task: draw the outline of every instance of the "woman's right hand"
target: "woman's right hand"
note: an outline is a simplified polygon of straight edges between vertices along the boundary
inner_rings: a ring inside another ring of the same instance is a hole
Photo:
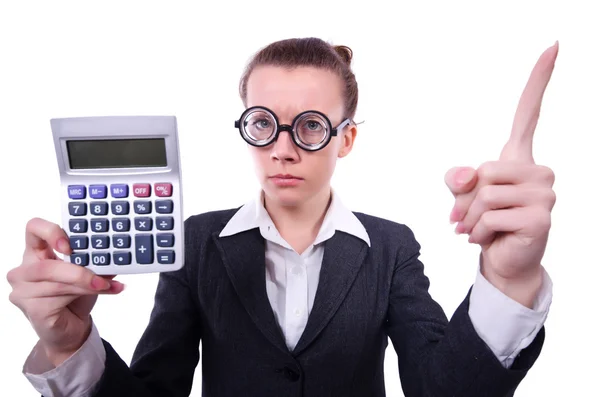
[[[71,250],[68,237],[59,225],[39,218],[33,218],[26,225],[26,244],[22,264],[8,272],[7,279],[12,288],[9,300],[21,309],[32,325],[50,361],[57,366],[77,351],[87,339],[91,330],[92,321],[90,314],[99,294],[118,294],[124,289],[124,285],[108,276],[98,276],[89,269],[61,260],[56,256],[55,251],[69,256]]]

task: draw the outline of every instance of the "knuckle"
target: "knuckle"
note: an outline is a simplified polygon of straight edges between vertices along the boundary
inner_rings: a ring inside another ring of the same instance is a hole
[[[478,197],[480,201],[488,207],[492,205],[495,199],[495,194],[494,190],[495,190],[493,185],[485,185],[480,188],[478,193]]]
[[[487,161],[483,163],[482,163],[478,169],[478,175],[480,179],[484,181],[488,181],[492,179],[492,176],[496,165],[494,161]]]
[[[547,186],[553,186],[555,182],[555,178],[556,178],[554,171],[550,168],[546,166],[538,166],[539,172],[539,179],[541,183]]]

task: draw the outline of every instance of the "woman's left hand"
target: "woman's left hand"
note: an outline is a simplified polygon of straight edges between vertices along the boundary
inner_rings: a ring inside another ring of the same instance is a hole
[[[455,204],[450,216],[451,222],[457,222],[456,232],[469,234],[469,242],[481,245],[481,270],[484,277],[508,296],[526,306],[531,307],[541,283],[543,270],[541,263],[545,251],[551,224],[551,212],[557,198],[553,190],[554,174],[549,167],[534,164],[532,150],[533,137],[539,116],[543,95],[552,74],[558,51],[558,42],[541,55],[533,70],[521,97],[515,116],[511,136],[503,149],[498,161],[486,162],[478,168],[458,167],[449,170],[445,179],[448,186],[455,197]]]

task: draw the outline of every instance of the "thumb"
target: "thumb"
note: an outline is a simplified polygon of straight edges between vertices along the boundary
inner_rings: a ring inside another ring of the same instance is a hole
[[[447,171],[445,178],[445,182],[448,187],[454,196],[470,192],[477,184],[477,174],[475,169],[470,167],[454,167]]]

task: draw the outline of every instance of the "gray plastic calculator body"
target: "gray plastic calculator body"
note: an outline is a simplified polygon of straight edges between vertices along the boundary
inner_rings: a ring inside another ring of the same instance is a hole
[[[97,274],[110,275],[172,271],[180,269],[184,262],[184,241],[181,175],[176,117],[172,116],[104,116],[98,117],[57,118],[51,120],[61,184],[62,226],[68,235],[73,252],[67,259],[71,262],[88,268]]]

